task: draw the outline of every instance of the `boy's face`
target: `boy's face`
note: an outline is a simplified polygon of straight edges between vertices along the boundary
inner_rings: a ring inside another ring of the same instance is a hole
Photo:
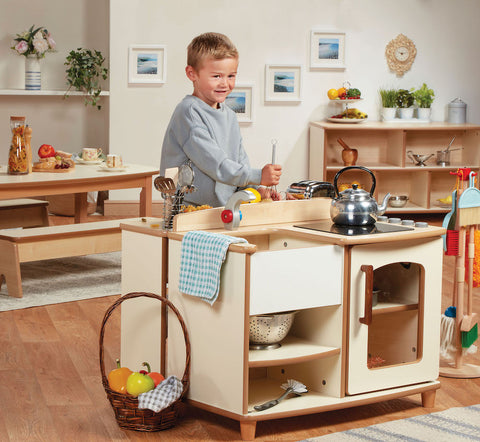
[[[238,65],[238,58],[215,59],[209,58],[204,60],[200,68],[196,70],[191,66],[186,66],[186,73],[188,78],[193,82],[194,88],[193,95],[201,99],[211,107],[217,108],[219,103],[224,102],[226,98],[232,91],[235,86],[236,77]]]

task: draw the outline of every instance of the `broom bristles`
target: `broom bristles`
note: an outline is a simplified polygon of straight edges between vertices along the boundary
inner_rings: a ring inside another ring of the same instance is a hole
[[[458,209],[457,214],[457,219],[459,226],[467,226],[480,224],[480,207],[472,207],[470,208],[464,208]]]

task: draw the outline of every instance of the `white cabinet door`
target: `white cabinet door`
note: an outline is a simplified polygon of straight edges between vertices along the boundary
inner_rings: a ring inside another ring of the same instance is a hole
[[[443,253],[441,237],[434,239],[396,242],[357,246],[353,247],[351,253],[348,338],[348,362],[347,393],[351,395],[437,379],[439,363],[439,345],[441,306],[442,260]],[[368,325],[359,321],[365,314],[366,273],[361,270],[362,266],[373,266],[373,284],[389,290],[372,310],[372,323]],[[368,368],[368,363],[384,360],[377,368]]]

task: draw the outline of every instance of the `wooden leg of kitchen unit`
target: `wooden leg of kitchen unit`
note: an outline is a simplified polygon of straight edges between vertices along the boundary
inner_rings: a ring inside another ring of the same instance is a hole
[[[425,408],[432,408],[435,406],[436,390],[436,389],[427,391],[421,393],[422,401],[422,406]]]
[[[240,429],[241,437],[243,441],[251,441],[255,439],[256,425],[256,423],[258,422],[249,420],[250,421],[241,421],[240,424]]]

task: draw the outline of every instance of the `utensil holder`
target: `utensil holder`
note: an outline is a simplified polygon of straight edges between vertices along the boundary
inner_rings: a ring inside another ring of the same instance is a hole
[[[172,303],[167,299],[163,297],[152,293],[140,292],[132,292],[121,297],[109,307],[105,313],[101,327],[99,341],[99,359],[103,386],[115,414],[116,419],[119,426],[124,429],[148,432],[154,432],[170,428],[175,425],[184,398],[189,388],[190,356],[191,353],[189,337],[185,323],[180,313]],[[181,396],[168,407],[158,412],[155,412],[149,409],[138,409],[138,398],[127,394],[119,393],[111,389],[108,383],[108,379],[105,372],[104,355],[104,338],[105,328],[108,320],[116,308],[120,306],[124,301],[141,297],[146,297],[159,300],[161,302],[174,312],[181,326],[184,336],[186,352],[185,368],[181,381],[183,385],[183,390]]]

